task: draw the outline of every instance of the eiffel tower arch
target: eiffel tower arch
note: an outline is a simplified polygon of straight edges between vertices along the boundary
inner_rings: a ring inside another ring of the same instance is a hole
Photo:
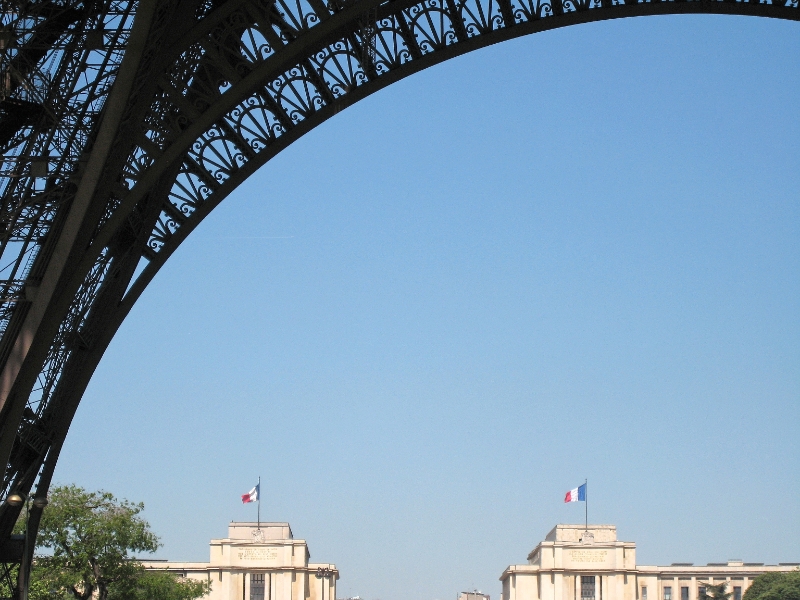
[[[59,453],[84,390],[110,341],[142,291],[189,233],[238,185],[289,144],[347,106],[404,77],[458,55],[508,39],[559,27],[622,17],[693,13],[734,14],[800,20],[799,0],[141,0],[0,0],[0,252],[2,259],[0,306],[0,464],[4,465],[0,494],[0,578],[13,595],[23,599],[39,520]],[[12,530],[26,501],[29,505],[26,534],[14,537]]]

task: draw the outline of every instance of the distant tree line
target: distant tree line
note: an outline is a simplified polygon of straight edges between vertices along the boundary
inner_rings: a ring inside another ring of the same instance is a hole
[[[763,574],[755,578],[741,600],[800,600],[800,569],[786,573],[771,572]],[[727,590],[727,581],[718,584],[702,583],[701,591],[697,600],[731,600],[733,592]]]

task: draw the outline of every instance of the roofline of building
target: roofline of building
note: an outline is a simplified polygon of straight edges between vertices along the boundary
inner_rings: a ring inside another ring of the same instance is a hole
[[[684,567],[664,566],[638,565],[628,569],[624,568],[610,569],[585,567],[580,570],[587,573],[597,572],[634,575],[639,577],[668,576],[681,577],[679,576],[700,578],[710,575],[720,575],[742,577],[755,577],[764,573],[773,572],[791,572],[799,569],[795,563],[780,563],[775,565],[713,566],[688,566]],[[499,580],[504,581],[513,574],[520,573],[571,573],[575,569],[565,568],[543,568],[538,565],[521,564],[508,566],[500,576]]]

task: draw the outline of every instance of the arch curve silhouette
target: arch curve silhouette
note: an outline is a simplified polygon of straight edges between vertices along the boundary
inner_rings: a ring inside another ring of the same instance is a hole
[[[106,58],[119,57],[112,84],[97,93],[103,105],[82,125],[88,131],[73,158],[64,162],[61,178],[53,177],[39,196],[29,189],[25,207],[4,212],[4,240],[32,230],[27,210],[56,189],[59,200],[39,211],[29,271],[7,303],[0,343],[0,456],[6,464],[0,495],[0,563],[21,564],[18,587],[24,589],[26,557],[9,537],[21,507],[8,502],[9,495],[46,494],[61,447],[85,388],[111,339],[141,293],[178,246],[227,195],[284,148],[343,109],[389,85],[423,69],[475,49],[536,32],[607,19],[670,14],[729,14],[800,20],[800,0],[761,2],[733,0],[332,0],[163,0],[138,4],[135,21],[119,46],[106,45]],[[95,51],[89,35],[96,24],[88,17],[64,33],[85,56]],[[35,538],[40,510],[32,509],[27,536]],[[64,124],[50,123],[51,131]]]

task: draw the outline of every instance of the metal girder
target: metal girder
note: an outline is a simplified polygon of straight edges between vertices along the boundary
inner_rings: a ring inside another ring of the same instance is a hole
[[[63,440],[88,382],[110,341],[138,297],[170,255],[207,214],[252,173],[295,140],[347,106],[408,75],[471,50],[527,34],[587,22],[633,16],[699,13],[747,15],[800,20],[800,0],[352,0],[16,0],[3,0],[0,27],[0,239],[0,461],[5,467],[0,490],[0,568],[8,580],[10,563],[22,561],[21,582],[27,567],[18,542],[10,537],[20,510],[4,501],[10,493],[46,495]],[[34,539],[39,516],[33,515],[27,535]]]

